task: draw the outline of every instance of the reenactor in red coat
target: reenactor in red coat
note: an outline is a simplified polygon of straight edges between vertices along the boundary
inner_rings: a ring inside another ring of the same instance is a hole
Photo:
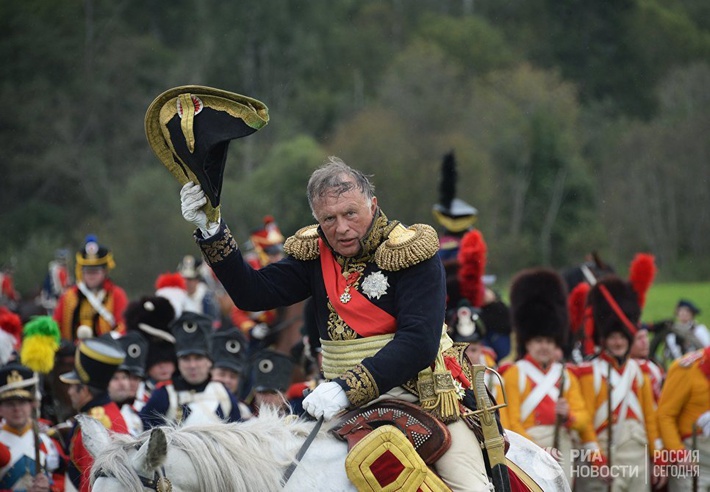
[[[76,349],[75,369],[60,376],[61,381],[70,385],[69,394],[73,408],[80,413],[95,418],[109,430],[116,433],[128,433],[127,425],[116,403],[111,400],[108,393],[108,385],[119,365],[123,363],[125,355],[119,344],[108,335],[100,338],[90,338],[82,341]],[[78,422],[73,428],[70,440],[70,462],[67,475],[79,492],[89,492],[89,473],[94,460],[85,447]]]

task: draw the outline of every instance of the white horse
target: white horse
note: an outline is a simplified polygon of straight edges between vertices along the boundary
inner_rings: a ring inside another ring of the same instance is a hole
[[[91,472],[92,490],[103,492],[143,492],[147,490],[162,492],[231,491],[266,492],[281,490],[356,491],[347,477],[344,464],[347,453],[347,444],[335,438],[324,425],[284,487],[282,477],[314,426],[312,421],[279,416],[275,413],[262,411],[261,415],[246,422],[157,427],[136,437],[123,434],[111,434],[97,421],[89,417],[79,416],[86,447],[95,459]],[[561,467],[548,453],[518,434],[508,431],[511,446],[507,454],[508,461],[524,471],[542,491],[570,491]]]

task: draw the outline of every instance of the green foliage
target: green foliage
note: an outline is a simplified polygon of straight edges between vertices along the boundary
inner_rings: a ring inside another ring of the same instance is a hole
[[[224,185],[225,192],[222,201],[224,205],[223,217],[234,227],[240,238],[246,239],[251,231],[263,226],[262,218],[267,215],[274,216],[279,227],[285,235],[293,234],[297,229],[314,222],[306,197],[306,184],[311,173],[324,161],[326,154],[310,136],[301,135],[278,144],[270,151],[262,165],[250,175]]]
[[[67,243],[58,234],[38,228],[33,230],[24,241],[2,242],[3,248],[0,252],[0,258],[4,259],[3,263],[7,263],[13,267],[14,273],[15,289],[27,296],[34,296],[38,295],[48,270],[48,262],[54,258],[56,250],[64,247]]]
[[[191,236],[192,227],[180,215],[179,182],[156,160],[151,167],[138,172],[128,178],[121,192],[112,196],[110,203],[109,220],[95,219],[84,225],[92,225],[84,231],[97,233],[99,242],[112,249],[117,267],[109,274],[117,283],[126,289],[130,296],[148,295],[154,291],[154,283],[160,273],[175,271],[184,254],[200,255],[199,251]]]
[[[520,60],[515,56],[502,33],[483,18],[470,16],[464,17],[436,16],[424,14],[419,29],[421,38],[430,43],[435,43],[450,58],[469,75],[483,75],[493,70],[507,68]]]
[[[479,224],[489,246],[489,271],[506,278],[522,267],[540,263],[559,266],[576,261],[592,248],[621,265],[640,249],[656,253],[664,278],[699,278],[710,273],[705,240],[710,233],[707,146],[710,37],[707,1],[692,0],[575,0],[379,1],[285,0],[232,2],[176,0],[168,8],[159,0],[114,2],[29,0],[0,3],[0,96],[5,103],[0,128],[0,144],[5,151],[0,162],[0,263],[14,263],[17,286],[24,292],[36,291],[55,249],[69,245],[74,252],[89,231],[114,250],[118,266],[112,276],[132,294],[149,292],[158,273],[173,269],[184,253],[198,253],[179,211],[178,186],[147,147],[143,126],[144,111],[156,96],[171,87],[188,84],[211,85],[258,98],[270,106],[271,124],[255,135],[231,145],[223,195],[223,215],[239,237],[245,237],[268,214],[273,215],[286,235],[313,221],[304,195],[308,174],[331,153],[373,175],[384,212],[407,223],[431,222],[442,154],[454,149],[459,165],[458,196],[480,209]]]

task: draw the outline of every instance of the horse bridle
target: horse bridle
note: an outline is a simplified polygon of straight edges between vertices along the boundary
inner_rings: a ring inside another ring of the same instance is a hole
[[[162,465],[160,469],[161,473],[159,474],[157,470],[156,470],[152,479],[138,475],[142,485],[147,488],[156,492],[172,492],[173,489],[171,481],[165,476],[165,470]]]
[[[172,492],[173,489],[171,481],[166,476],[165,471],[165,467],[161,465],[160,468],[160,474],[156,468],[152,479],[141,475],[136,472],[137,475],[143,487],[156,492]],[[96,475],[97,478],[103,477],[106,478],[116,478],[106,473],[101,468]],[[138,445],[135,449],[139,449]]]
[[[137,474],[140,481],[144,488],[147,488],[156,492],[172,492],[173,489],[171,481],[166,477],[164,467],[161,466],[160,473],[156,470],[152,479],[141,475]],[[95,476],[98,478],[116,478],[100,470]]]

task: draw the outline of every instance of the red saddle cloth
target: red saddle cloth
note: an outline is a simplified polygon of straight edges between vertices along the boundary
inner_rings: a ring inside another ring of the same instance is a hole
[[[418,406],[398,400],[385,400],[368,407],[354,410],[341,417],[341,423],[332,430],[338,438],[348,442],[349,449],[353,449],[355,445],[374,430],[385,425],[390,425],[399,429],[427,465],[432,466],[450,447],[450,432],[445,424],[423,411]],[[382,487],[387,480],[395,480],[402,473],[402,467],[396,456],[384,452],[379,458],[371,463],[370,474],[376,477]],[[508,469],[510,480],[511,492],[539,492],[543,490],[524,471],[511,464]],[[436,487],[424,487],[419,490],[437,490]],[[506,451],[509,444],[506,438]]]

